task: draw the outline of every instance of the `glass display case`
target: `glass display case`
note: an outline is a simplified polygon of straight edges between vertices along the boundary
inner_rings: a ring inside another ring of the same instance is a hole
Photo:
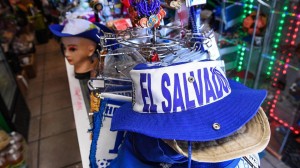
[[[11,72],[8,65],[7,66],[6,60],[1,48],[0,49],[0,94],[2,98],[4,103],[8,110],[11,110],[14,96],[17,88],[17,86],[14,80],[13,74]]]
[[[268,94],[262,106],[269,118],[272,133],[270,142],[267,149],[279,159],[283,159],[289,166],[300,165],[299,161],[300,155],[295,151],[299,150],[300,136],[300,113],[299,109],[300,97],[300,75],[299,71],[300,55],[299,31],[300,25],[300,0],[295,0],[283,1],[271,0],[266,3],[260,3],[255,0],[242,0],[230,3],[229,1],[222,3],[222,12],[227,16],[242,16],[239,21],[233,25],[227,26],[228,22],[224,21],[224,25],[220,31],[222,36],[219,39],[220,50],[222,57],[226,62],[228,75],[232,78],[252,88],[259,89],[266,89]],[[226,9],[232,5],[239,6],[242,10],[231,11]],[[241,15],[232,15],[237,11]],[[224,18],[228,20],[236,18]]]
[[[9,131],[14,130],[20,133],[27,139],[28,133],[29,124],[30,116],[30,112],[25,101],[23,96],[19,90],[19,89],[16,82],[15,77],[10,68],[8,64],[5,56],[2,50],[2,48],[0,48],[0,113],[1,111],[0,119],[0,123],[2,128],[9,132]]]

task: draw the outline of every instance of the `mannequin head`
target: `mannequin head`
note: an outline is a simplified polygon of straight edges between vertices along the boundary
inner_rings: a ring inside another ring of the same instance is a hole
[[[62,40],[64,54],[69,63],[69,64],[74,65],[74,69],[75,73],[85,73],[91,71],[96,66],[94,65],[98,62],[94,61],[92,57],[95,52],[97,44],[93,41],[86,38],[80,37],[62,37],[61,42]]]
[[[97,35],[100,31],[100,27],[87,20],[83,19],[75,19],[69,19],[65,21],[62,25],[58,24],[54,24],[49,26],[50,29],[55,36],[61,37],[63,53],[70,65],[74,65],[75,78],[82,79],[89,78],[89,72],[95,68],[98,62],[96,58],[93,62],[93,56],[96,50],[97,45],[100,41]]]
[[[98,63],[98,59],[94,59],[92,58],[95,53],[97,47],[99,47],[98,43],[100,43],[100,39],[97,37],[103,35],[102,31],[107,32],[112,32],[106,27],[98,23],[93,23],[87,20],[83,19],[75,18],[77,19],[70,19],[66,20],[63,24],[53,24],[48,27],[54,35],[61,38],[62,44],[63,53],[70,64],[74,65],[75,77],[79,78],[79,74],[81,75],[86,74],[92,70],[96,67]],[[108,39],[107,44],[115,43],[116,42]]]

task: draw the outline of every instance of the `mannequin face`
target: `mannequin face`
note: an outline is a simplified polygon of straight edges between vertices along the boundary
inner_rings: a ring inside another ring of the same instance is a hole
[[[74,65],[75,72],[80,73],[82,73],[90,71],[93,67],[91,67],[92,63],[90,58],[93,54],[95,51],[96,47],[96,43],[91,40],[85,38],[79,37],[62,37],[63,51],[65,56],[69,63],[69,64]]]

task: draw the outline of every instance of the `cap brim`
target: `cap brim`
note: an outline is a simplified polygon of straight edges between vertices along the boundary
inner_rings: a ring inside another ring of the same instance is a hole
[[[171,139],[193,141],[207,141],[219,139],[227,136],[233,133],[250,120],[255,115],[266,96],[266,90],[256,90],[248,88],[237,82],[230,80],[229,81],[232,91],[230,95],[214,103],[187,111],[176,113],[158,113],[154,114],[133,112],[132,108],[132,104],[130,103],[125,104],[115,111],[112,121],[111,131],[130,131],[140,133],[151,137],[165,139]],[[213,129],[213,124],[217,122],[220,126],[219,130]]]
[[[258,113],[245,125],[246,131],[242,133],[235,135],[231,140],[224,143],[213,146],[205,147],[201,149],[192,149],[192,159],[196,161],[203,162],[221,162],[245,156],[252,154],[258,153],[265,149],[269,142],[271,133],[269,125],[268,120],[264,111],[260,108]],[[184,156],[188,156],[188,150],[186,147],[182,147],[175,141],[169,140],[164,141],[176,151]]]

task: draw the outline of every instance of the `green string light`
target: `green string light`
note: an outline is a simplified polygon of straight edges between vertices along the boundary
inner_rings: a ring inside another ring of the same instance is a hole
[[[272,55],[267,67],[267,71],[266,72],[267,76],[270,76],[273,69],[275,57],[277,54],[277,50],[275,49],[277,49],[279,45],[277,44],[279,44],[281,35],[282,35],[283,25],[285,22],[286,13],[288,9],[288,6],[283,6],[283,12],[282,12],[280,20],[278,24],[279,24],[277,30],[276,29],[275,34],[277,38],[274,38],[273,41],[273,50]]]
[[[278,23],[279,24],[277,29],[275,32],[275,37],[277,38],[274,38],[272,44],[273,42],[272,49],[273,47],[272,55],[267,67],[267,71],[266,73],[269,77],[271,74],[271,72],[273,69],[275,57],[277,54],[277,50],[276,50],[279,46],[281,39],[283,27],[284,22],[285,24],[285,19],[287,15],[286,13],[288,9],[288,6],[284,5],[282,14],[280,15],[281,17]],[[242,70],[244,58],[246,50],[246,42],[243,42],[242,45],[239,45],[238,48],[237,68],[239,72],[240,71]],[[253,11],[254,4],[254,0],[244,0],[243,11],[242,17],[243,19],[246,18],[247,15],[252,13]],[[239,81],[240,81],[240,78],[238,77],[234,80]],[[275,13],[274,11],[271,12]]]
[[[283,24],[284,22],[284,20],[280,20],[280,24]]]
[[[237,69],[238,73],[239,72],[242,70],[243,64],[244,59],[246,50],[246,42],[243,42],[242,45],[238,45],[238,52],[237,50],[238,56],[237,61],[236,63],[238,68]],[[254,4],[253,6],[254,0],[244,0],[243,2],[244,6],[243,4],[243,10],[242,19],[245,19],[247,15],[252,13],[253,11]],[[239,81],[240,81],[240,78],[238,77],[234,80]]]

